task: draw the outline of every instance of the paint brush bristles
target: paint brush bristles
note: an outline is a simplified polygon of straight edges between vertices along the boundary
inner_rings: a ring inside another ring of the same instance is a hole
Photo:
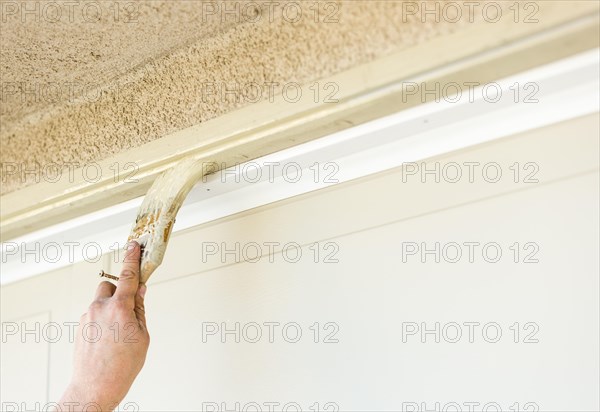
[[[201,179],[204,174],[203,162],[190,159],[181,162],[171,169],[164,172],[156,179],[146,195],[137,215],[135,223],[129,236],[128,241],[136,240],[142,247],[140,283],[145,283],[157,267],[161,264],[177,214],[186,197],[194,185]]]

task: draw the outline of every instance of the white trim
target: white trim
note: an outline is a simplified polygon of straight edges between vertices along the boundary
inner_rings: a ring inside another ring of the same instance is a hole
[[[400,166],[407,162],[414,162],[460,149],[599,111],[600,68],[599,51],[596,49],[567,59],[509,77],[497,82],[503,93],[500,102],[492,103],[482,98],[482,88],[476,88],[472,94],[464,93],[458,102],[431,102],[245,163],[210,176],[193,189],[180,211],[173,231],[177,232],[253,208]],[[113,250],[127,238],[141,201],[141,197],[127,202],[2,243],[0,284],[4,285],[84,260],[83,246],[87,244],[88,258],[95,257],[95,244],[99,245],[103,253]],[[522,90],[526,83],[536,84],[540,87],[534,97],[539,103],[514,103],[514,83],[520,84],[520,101],[533,89]],[[58,244],[62,257],[52,264],[43,258],[43,250],[51,260],[55,254],[53,243]],[[247,173],[242,177],[242,171],[256,170],[257,165],[262,172],[262,180],[251,182],[254,174]],[[324,173],[332,171],[335,165],[338,169],[334,176],[338,183],[324,182]],[[295,183],[293,170],[297,164],[301,167],[301,179]],[[320,165],[320,178],[315,181],[315,162]],[[285,177],[281,173],[282,165],[289,165]],[[70,255],[68,242],[76,242]],[[23,255],[25,251],[35,251],[40,251]],[[333,165],[324,170],[326,164]]]

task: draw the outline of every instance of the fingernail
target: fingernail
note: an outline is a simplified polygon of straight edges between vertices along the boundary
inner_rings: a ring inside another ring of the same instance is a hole
[[[141,297],[144,298],[147,290],[147,288],[145,284],[141,284],[139,288],[140,289],[139,292]]]
[[[138,242],[132,241],[128,243],[126,247],[126,250],[129,251],[133,250],[136,247],[137,243]]]

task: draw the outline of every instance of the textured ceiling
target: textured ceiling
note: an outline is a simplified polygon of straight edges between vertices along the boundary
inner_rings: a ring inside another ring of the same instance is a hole
[[[0,46],[1,72],[4,93],[0,118],[4,129],[9,129],[20,123],[31,121],[28,116],[47,110],[55,103],[74,99],[86,93],[91,101],[94,95],[92,90],[116,79],[131,70],[187,44],[211,36],[219,36],[236,24],[232,19],[223,20],[202,11],[201,2],[189,1],[103,2],[93,1],[84,2],[27,1],[23,2],[3,2],[2,6]]]
[[[210,119],[281,91],[290,82],[307,83],[460,29],[471,23],[467,12],[459,21],[424,19],[422,13],[408,14],[404,3],[397,1],[355,1],[339,2],[252,2],[152,1],[130,2],[2,2],[0,44],[2,95],[0,138],[0,162],[15,162],[22,169],[51,164],[80,166],[138,146],[173,132]],[[7,174],[2,167],[2,195],[36,182],[36,175]],[[224,92],[238,89],[237,96]]]

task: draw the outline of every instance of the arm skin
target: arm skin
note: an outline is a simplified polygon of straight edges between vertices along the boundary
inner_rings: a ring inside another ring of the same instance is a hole
[[[117,285],[104,281],[97,288],[96,295],[87,312],[81,317],[77,332],[75,344],[74,367],[72,379],[59,404],[62,410],[80,411],[89,406],[89,410],[113,410],[123,400],[144,364],[149,344],[149,336],[146,324],[144,301],[146,286],[139,283],[140,269],[140,246],[135,241],[127,244],[127,251]],[[93,323],[97,324],[87,328],[84,336],[82,328]]]

